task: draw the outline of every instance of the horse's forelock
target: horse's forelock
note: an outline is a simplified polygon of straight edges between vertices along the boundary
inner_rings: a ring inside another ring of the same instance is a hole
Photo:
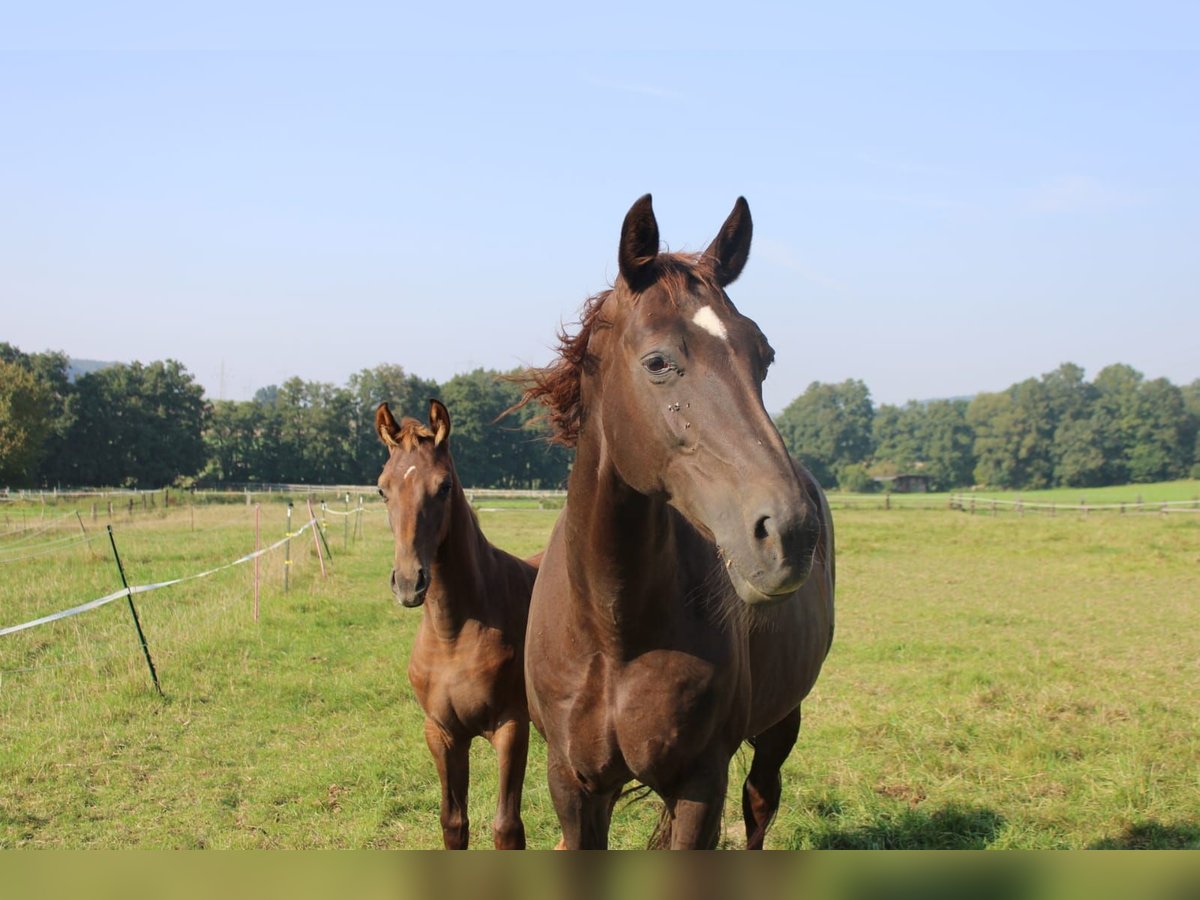
[[[558,356],[548,367],[524,371],[516,380],[525,386],[522,398],[509,412],[535,401],[542,403],[547,410],[542,419],[549,422],[552,431],[551,442],[570,447],[576,446],[584,412],[581,397],[583,375],[595,361],[589,349],[591,338],[596,330],[612,322],[601,317],[605,307],[617,303],[626,295],[633,304],[642,295],[656,288],[663,291],[671,303],[678,307],[686,297],[703,290],[723,296],[722,288],[717,284],[711,259],[701,254],[662,253],[655,260],[655,277],[642,292],[633,292],[621,281],[613,288],[592,296],[584,303],[578,330],[572,334],[562,327],[558,335]]]

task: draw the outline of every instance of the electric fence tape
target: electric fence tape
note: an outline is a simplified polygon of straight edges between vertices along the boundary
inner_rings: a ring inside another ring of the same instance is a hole
[[[203,572],[166,581],[124,588],[103,597],[98,598],[68,609],[21,624],[0,629],[0,636],[6,635],[77,615],[100,607],[129,595],[143,593],[210,576],[216,573],[250,561],[284,545],[287,541],[302,534],[316,523],[315,516],[297,530],[271,545],[246,555],[234,561]]]

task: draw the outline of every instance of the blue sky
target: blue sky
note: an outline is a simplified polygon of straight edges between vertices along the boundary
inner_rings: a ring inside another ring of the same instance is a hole
[[[1192,4],[839,4],[837,14],[801,4],[647,9],[619,2],[573,12],[564,4],[415,13],[366,5],[339,6],[336,17],[315,6],[44,5],[6,12],[0,38],[0,337],[28,350],[59,349],[81,359],[180,359],[213,396],[241,398],[292,375],[341,383],[354,371],[388,361],[437,380],[479,366],[503,369],[547,362],[557,326],[614,277],[617,236],[624,212],[641,193],[653,192],[662,236],[672,249],[703,249],[740,193],[749,199],[756,226],[750,264],[730,295],[763,329],[778,352],[764,395],[776,413],[811,382],[863,378],[878,403],[993,391],[1071,360],[1094,372],[1115,361],[1182,384],[1200,377],[1200,19]]]

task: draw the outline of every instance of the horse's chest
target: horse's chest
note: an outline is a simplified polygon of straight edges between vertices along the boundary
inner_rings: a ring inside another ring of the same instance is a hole
[[[670,781],[693,760],[729,743],[728,737],[737,730],[732,700],[735,685],[708,661],[673,651],[655,651],[623,665],[595,656],[578,696],[589,700],[575,703],[568,726],[570,757],[577,772],[604,783],[612,773],[628,773],[653,787]]]
[[[524,704],[524,692],[519,683],[521,673],[516,649],[508,643],[485,635],[449,643],[419,636],[410,660],[409,677],[418,699],[427,716],[449,731],[463,731],[477,734],[489,730],[517,703]]]
[[[737,690],[736,680],[729,671],[721,671],[711,662],[673,651],[661,651],[635,660],[622,671],[615,696],[614,723],[620,748],[632,771],[648,783],[676,770],[689,761],[712,750],[716,744],[725,744],[737,725],[731,719],[737,717],[733,700]]]

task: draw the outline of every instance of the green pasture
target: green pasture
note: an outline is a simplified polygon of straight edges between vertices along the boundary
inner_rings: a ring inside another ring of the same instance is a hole
[[[767,842],[777,848],[844,847],[965,848],[1200,847],[1200,514],[1059,516],[973,515],[940,509],[838,509],[838,625],[834,648],[806,709],[800,740],[785,769],[783,807]],[[419,612],[397,608],[387,590],[391,538],[378,503],[368,503],[359,534],[336,515],[326,519],[331,571],[322,579],[311,532],[292,541],[289,592],[283,593],[283,549],[263,558],[260,619],[253,620],[253,563],[135,598],[166,698],[154,692],[124,601],[0,640],[0,847],[429,848],[440,846],[437,782],[404,670]],[[69,506],[0,528],[0,629],[101,596],[120,586],[103,525],[80,506],[87,542]],[[113,518],[115,537],[132,584],[188,575],[233,560],[254,548],[254,507],[230,503],[153,508]],[[540,549],[559,511],[524,508],[480,513],[493,541],[521,555]],[[559,836],[544,777],[544,745],[534,739],[523,811],[531,847],[551,848]],[[489,848],[495,771],[489,747],[479,742],[473,756],[472,845]],[[618,808],[613,845],[642,847],[658,811],[649,798]],[[733,760],[725,844],[742,843],[738,794],[749,756]],[[284,536],[283,506],[275,501],[261,507],[264,544]]]
[[[1123,503],[1132,508],[1137,504],[1185,503],[1191,502],[1200,509],[1200,479],[1182,479],[1164,482],[1087,488],[1058,488],[1038,490],[1011,491],[981,488],[942,492],[918,493],[859,493],[832,491],[828,495],[833,508],[949,508],[952,499],[959,498],[968,502],[974,497],[978,505],[992,499],[1011,502],[1019,500],[1026,504],[1055,504],[1066,507],[1094,506]]]

